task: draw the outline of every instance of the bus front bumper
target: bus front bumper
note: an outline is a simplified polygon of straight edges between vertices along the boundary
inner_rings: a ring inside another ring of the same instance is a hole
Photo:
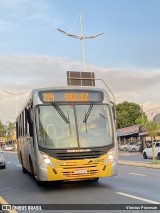
[[[48,165],[44,164],[39,165],[37,176],[37,179],[41,181],[62,181],[60,180],[68,181],[72,181],[88,179],[98,178],[115,176],[117,173],[117,160],[115,159],[109,160],[104,162],[104,159],[106,159],[106,156],[103,156],[103,157],[95,159],[90,159],[72,160],[68,160],[64,161],[55,159],[52,159],[52,165]]]

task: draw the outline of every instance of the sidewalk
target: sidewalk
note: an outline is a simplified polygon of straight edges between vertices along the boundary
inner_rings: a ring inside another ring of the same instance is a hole
[[[127,160],[118,160],[118,164],[121,165],[135,166],[139,167],[143,167],[156,169],[160,169],[160,164],[152,164],[149,162],[144,163],[144,162],[133,161]]]
[[[8,151],[0,150],[0,153],[8,153],[12,154],[13,153],[17,153],[17,151]]]

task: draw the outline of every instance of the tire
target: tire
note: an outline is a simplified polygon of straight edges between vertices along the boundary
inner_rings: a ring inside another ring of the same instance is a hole
[[[143,158],[146,159],[148,159],[148,157],[145,151],[143,154]]]
[[[132,152],[136,152],[136,149],[134,148],[133,147]]]
[[[97,182],[98,182],[99,178],[95,178],[90,181]]]
[[[127,151],[127,148],[125,147],[124,146],[123,151]]]
[[[94,182],[98,182],[99,178],[89,178],[91,179],[85,179],[81,181]]]
[[[44,181],[36,180],[36,182],[39,187],[43,187],[45,183]]]
[[[5,169],[6,168],[6,164],[5,163],[2,167],[1,165],[1,169]]]
[[[20,152],[21,166],[22,164],[22,172],[25,174],[29,172],[24,168],[23,164],[22,155]]]
[[[160,151],[157,155],[157,159],[160,160]]]

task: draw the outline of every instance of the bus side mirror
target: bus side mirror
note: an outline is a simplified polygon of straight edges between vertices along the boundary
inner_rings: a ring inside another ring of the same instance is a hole
[[[113,115],[114,120],[116,121],[116,108],[115,104],[111,101],[110,101]]]

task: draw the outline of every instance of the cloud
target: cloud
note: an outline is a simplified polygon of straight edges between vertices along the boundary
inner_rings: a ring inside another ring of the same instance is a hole
[[[156,87],[160,88],[160,71],[156,70],[152,70],[148,71],[144,70],[140,70],[135,68],[126,69],[118,68],[94,68],[95,72],[99,76],[103,79],[105,79],[109,86],[114,92],[119,100],[118,101],[126,99],[136,101],[140,103],[142,103],[148,100],[153,100],[154,99],[158,101],[158,94],[154,92],[156,91]]]
[[[1,90],[5,89],[14,93],[25,92],[25,95],[19,95],[17,100],[19,104],[18,105],[20,108],[27,96],[28,92],[35,88],[43,87],[62,86],[66,86],[66,70],[82,70],[82,64],[76,61],[70,61],[66,58],[51,57],[43,55],[39,56],[21,56],[17,55],[15,56],[0,56],[0,88]],[[86,66],[87,71],[91,71],[95,72],[96,78],[100,78],[104,80],[108,85],[115,95],[117,103],[126,100],[142,104],[149,102],[154,103],[152,104],[160,103],[159,99],[160,83],[160,70],[142,70],[134,68],[123,69],[121,68],[116,68],[94,67],[91,65]],[[15,102],[14,98],[7,94],[1,91],[0,95],[1,101],[0,105],[0,109],[3,108],[0,112],[0,119],[6,120],[15,119],[15,113],[12,112],[15,110]],[[7,107],[5,109],[10,111],[4,117],[4,107],[6,103]],[[96,86],[105,88],[102,83],[98,82]]]
[[[21,84],[21,88],[30,89],[41,86],[47,86],[56,85],[60,83],[63,84],[66,82],[65,75],[66,77],[66,71],[68,70],[70,62],[62,58],[43,56],[0,56],[0,72],[1,76],[0,83],[0,89],[9,88],[11,89],[16,86],[16,82],[20,82],[18,83]],[[78,68],[78,63],[73,63],[74,70]]]

